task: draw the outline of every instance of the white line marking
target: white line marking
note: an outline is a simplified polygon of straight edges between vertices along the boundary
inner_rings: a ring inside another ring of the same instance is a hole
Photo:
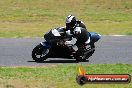
[[[127,36],[125,35],[109,35],[112,36]]]

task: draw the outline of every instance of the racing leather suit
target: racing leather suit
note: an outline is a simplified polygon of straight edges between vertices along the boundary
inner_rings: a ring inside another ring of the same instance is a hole
[[[83,53],[82,45],[84,45],[86,43],[90,43],[90,37],[89,33],[86,28],[86,27],[82,21],[77,21],[76,27],[73,28],[75,29],[70,30],[72,29],[67,30],[70,31],[66,34],[68,35],[72,35],[72,39],[70,41],[66,41],[65,43],[66,45],[71,44],[73,44],[72,50],[77,53],[81,56]]]

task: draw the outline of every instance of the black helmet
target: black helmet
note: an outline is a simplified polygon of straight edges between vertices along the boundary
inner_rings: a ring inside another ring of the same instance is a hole
[[[76,20],[75,16],[71,15],[68,15],[66,18],[66,23],[65,21],[66,25],[66,29],[70,29],[71,30],[75,28],[76,24]]]

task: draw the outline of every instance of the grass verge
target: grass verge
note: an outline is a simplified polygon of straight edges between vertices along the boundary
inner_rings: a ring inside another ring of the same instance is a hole
[[[65,17],[70,14],[76,15],[77,19],[78,19],[83,21],[86,25],[89,31],[93,31],[101,34],[108,35],[118,34],[125,35],[132,35],[132,25],[131,27],[132,21],[132,0],[108,0],[110,1],[102,0],[56,0],[58,1],[52,0],[0,0],[0,37],[8,37],[6,38],[13,37],[42,37],[45,32],[50,29],[56,27],[61,26],[65,26]]]
[[[78,67],[81,65],[54,65],[56,66],[42,67],[0,67],[0,88],[81,88],[79,87],[84,88],[131,88],[132,86],[132,82],[128,84],[87,84],[83,86],[80,86],[77,84],[75,79],[77,74],[78,74]],[[87,65],[82,65],[85,69],[87,74],[128,74],[132,75],[132,65],[128,64],[91,64]]]

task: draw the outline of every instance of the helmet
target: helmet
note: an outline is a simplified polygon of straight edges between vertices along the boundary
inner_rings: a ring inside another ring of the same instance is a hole
[[[66,25],[66,29],[70,29],[71,30],[75,28],[76,24],[76,20],[75,16],[71,15],[68,15],[66,18],[66,23],[65,21]]]

